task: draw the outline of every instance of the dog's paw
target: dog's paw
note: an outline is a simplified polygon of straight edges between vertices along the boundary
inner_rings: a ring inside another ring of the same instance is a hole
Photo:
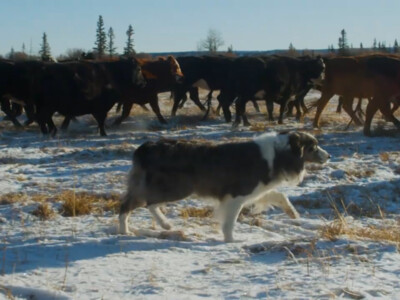
[[[167,222],[164,222],[160,224],[163,229],[168,230],[172,229],[172,225],[171,224]]]
[[[299,213],[293,208],[294,209],[288,210],[286,212],[287,214],[290,218],[295,219],[299,219],[300,217]]]

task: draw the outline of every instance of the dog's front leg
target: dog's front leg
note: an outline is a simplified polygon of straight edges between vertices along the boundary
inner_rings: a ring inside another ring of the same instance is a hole
[[[148,208],[151,213],[156,220],[159,225],[163,228],[167,230],[171,229],[172,227],[172,226],[168,221],[164,214],[162,213],[160,209],[160,205],[156,204],[154,204],[149,206],[148,207]]]
[[[274,190],[269,192],[263,197],[263,198],[258,201],[259,202],[266,206],[275,206],[280,208],[289,216],[294,219],[296,219],[300,217],[299,213],[297,211],[286,196],[282,193],[281,193]]]

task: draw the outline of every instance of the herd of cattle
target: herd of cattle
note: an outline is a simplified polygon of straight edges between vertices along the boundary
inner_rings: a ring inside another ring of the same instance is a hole
[[[236,116],[232,126],[238,126],[242,120],[244,125],[250,125],[244,109],[248,101],[265,100],[270,120],[271,121],[274,102],[280,105],[279,123],[283,123],[283,116],[288,107],[296,106],[298,119],[307,110],[303,99],[312,87],[321,91],[321,97],[316,104],[317,110],[314,121],[314,126],[318,127],[322,111],[332,96],[340,95],[340,104],[356,123],[362,123],[353,106],[354,98],[368,98],[364,124],[364,134],[370,135],[371,120],[379,108],[385,118],[400,129],[400,123],[393,114],[400,104],[400,58],[388,55],[364,55],[366,56],[325,58],[317,57],[302,57],[296,58],[280,56],[234,57],[219,56],[181,57],[175,58],[171,56],[154,60],[134,59],[121,59],[114,61],[76,61],[56,63],[33,61],[18,61],[0,60],[0,93],[1,109],[15,126],[22,127],[17,118],[24,108],[27,117],[26,126],[36,120],[43,134],[56,134],[57,129],[51,118],[56,111],[65,117],[62,128],[67,128],[70,120],[74,117],[91,113],[98,123],[101,136],[106,134],[104,126],[108,111],[117,103],[122,107],[122,115],[115,120],[115,124],[119,124],[128,117],[133,104],[149,104],[161,123],[167,123],[160,111],[157,93],[170,91],[174,101],[171,114],[174,116],[185,100],[188,91],[192,101],[202,110],[208,112],[213,92],[219,90],[218,101],[227,122],[232,122],[230,107],[234,103],[236,107]],[[198,88],[209,89],[207,110],[199,99]]]

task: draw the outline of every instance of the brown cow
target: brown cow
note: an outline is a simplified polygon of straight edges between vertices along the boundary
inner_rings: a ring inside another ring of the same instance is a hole
[[[325,78],[321,90],[322,94],[317,103],[317,111],[314,120],[314,127],[319,127],[320,116],[327,103],[335,94],[343,97],[343,107],[356,123],[361,124],[361,121],[352,109],[353,98],[372,98],[367,107],[366,120],[364,126],[364,133],[370,136],[370,126],[372,118],[379,108],[385,117],[399,127],[398,120],[394,118],[390,110],[390,102],[400,94],[400,82],[397,78],[400,73],[400,62],[397,58],[379,55],[368,55],[370,56],[352,57],[344,57],[325,59]]]
[[[168,59],[160,58],[158,60],[138,59],[141,66],[143,75],[147,82],[145,87],[138,89],[127,90],[123,95],[120,101],[123,105],[123,110],[121,116],[114,121],[114,125],[118,125],[129,116],[133,104],[143,105],[149,103],[153,111],[156,115],[159,121],[163,124],[167,123],[163,116],[162,117],[158,103],[158,93],[169,91],[173,88],[175,84],[182,81],[183,75],[178,62],[174,57],[168,55]]]

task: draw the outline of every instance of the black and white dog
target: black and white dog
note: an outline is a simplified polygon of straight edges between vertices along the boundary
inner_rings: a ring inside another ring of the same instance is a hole
[[[264,134],[248,142],[217,144],[178,140],[161,140],[157,142],[146,142],[135,151],[133,157],[133,167],[129,175],[127,193],[123,196],[119,217],[121,234],[129,234],[128,221],[131,210],[140,207],[147,207],[155,218],[159,225],[169,230],[171,226],[159,208],[162,204],[183,199],[193,193],[203,198],[212,198],[220,201],[218,210],[221,217],[222,229],[226,243],[233,241],[233,229],[237,218],[243,206],[258,202],[265,205],[281,207],[291,218],[298,218],[299,215],[286,196],[274,190],[280,185],[296,185],[302,181],[305,172],[304,165],[308,162],[323,164],[331,157],[327,152],[319,147],[317,139],[310,134],[297,132],[290,132],[282,134],[270,133]]]

